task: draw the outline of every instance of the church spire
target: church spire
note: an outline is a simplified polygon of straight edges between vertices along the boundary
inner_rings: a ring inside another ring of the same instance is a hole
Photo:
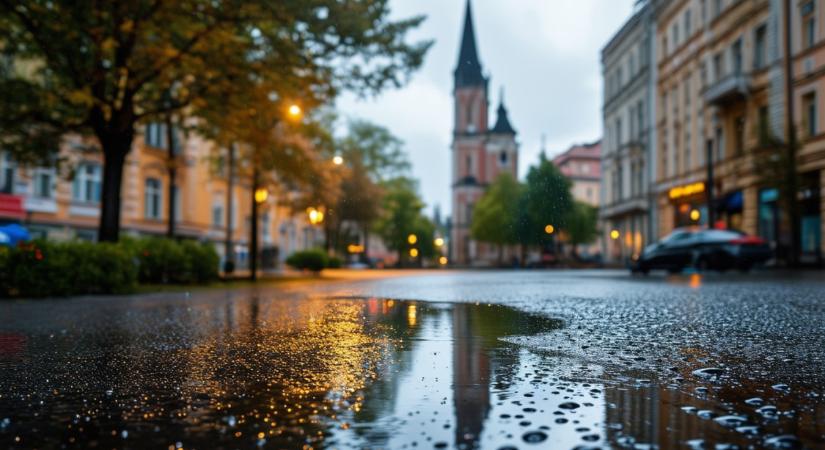
[[[467,0],[466,7],[464,25],[458,62],[454,73],[455,77],[455,88],[462,87],[484,85],[486,81],[482,73],[482,68],[479,60],[475,37],[470,0]]]
[[[500,92],[500,100],[497,112],[497,119],[495,125],[490,132],[501,134],[510,134],[515,136],[516,132],[509,121],[507,111],[504,105],[504,89],[502,85]]]

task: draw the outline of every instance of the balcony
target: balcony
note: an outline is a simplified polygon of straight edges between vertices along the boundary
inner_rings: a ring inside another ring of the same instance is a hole
[[[736,73],[727,76],[717,82],[710,85],[704,92],[704,99],[707,103],[719,106],[723,106],[730,103],[742,100],[748,96],[751,90],[751,76],[741,73]]]

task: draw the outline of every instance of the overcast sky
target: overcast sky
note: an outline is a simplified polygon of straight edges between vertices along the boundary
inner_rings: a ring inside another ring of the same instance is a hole
[[[519,177],[523,178],[528,167],[537,160],[541,145],[541,136],[545,133],[547,153],[551,156],[563,151],[574,143],[591,142],[600,138],[602,132],[600,106],[602,94],[600,67],[600,49],[631,15],[634,0],[473,0],[472,4],[477,43],[483,69],[490,78],[490,124],[494,123],[500,87],[505,88],[505,102],[520,145]],[[377,99],[359,100],[347,95],[338,101],[338,109],[345,116],[365,118],[387,127],[404,142],[413,164],[413,175],[420,180],[420,190],[429,208],[439,204],[443,215],[450,214],[450,180],[452,117],[452,76],[456,63],[466,0],[391,0],[391,8],[396,19],[424,13],[428,19],[411,37],[435,40],[422,68],[403,89],[383,93]]]

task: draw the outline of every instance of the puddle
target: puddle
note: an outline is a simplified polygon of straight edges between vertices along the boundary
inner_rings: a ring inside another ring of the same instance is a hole
[[[427,303],[379,299],[319,299],[290,301],[247,297],[114,305],[75,311],[61,306],[45,314],[40,304],[12,311],[12,319],[0,332],[0,446],[12,448],[52,447],[103,448],[489,448],[713,448],[720,445],[785,448],[818,448],[825,442],[825,407],[821,398],[798,398],[793,391],[728,382],[717,368],[676,375],[663,385],[578,359],[544,351],[540,343],[552,338],[564,323],[501,306]]]

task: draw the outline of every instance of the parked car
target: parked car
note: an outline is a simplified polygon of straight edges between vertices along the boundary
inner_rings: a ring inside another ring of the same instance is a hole
[[[651,270],[662,269],[675,274],[688,267],[693,267],[699,270],[715,270],[722,271],[733,269],[748,271],[755,265],[761,264],[772,257],[772,251],[766,241],[759,237],[751,236],[737,230],[722,230],[694,227],[677,229],[657,243],[649,245],[632,265],[631,270],[635,273],[647,273]]]

